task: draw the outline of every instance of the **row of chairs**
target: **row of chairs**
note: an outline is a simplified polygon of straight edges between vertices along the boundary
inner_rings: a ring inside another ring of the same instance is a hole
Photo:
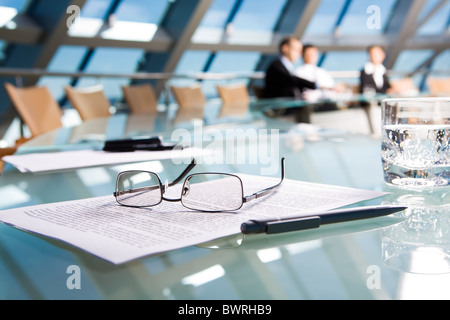
[[[46,87],[38,87],[18,88],[6,82],[5,87],[12,102],[33,136],[39,135],[52,130],[62,127],[61,114],[61,109]],[[83,89],[76,89],[69,86],[65,88],[68,100],[79,113],[83,121],[95,118],[110,116],[110,103],[104,94],[101,85]],[[148,84],[143,85],[123,86],[122,89],[125,100],[131,112],[135,114],[152,113],[157,112],[157,100],[153,88]],[[199,84],[188,87],[181,87],[171,86],[171,91],[180,109],[186,110],[201,109],[206,105],[206,99]],[[225,105],[240,106],[247,106],[250,98],[246,85],[229,85],[225,86],[217,86],[219,95]],[[450,95],[450,78],[428,78],[427,82],[431,96],[441,96]],[[0,174],[3,166],[1,160],[3,156],[15,153],[17,147],[27,139],[21,138],[17,140],[16,146],[0,149]],[[395,82],[395,86],[400,86],[404,89],[412,89],[412,79],[407,79]],[[258,89],[252,87],[255,96],[259,98]]]
[[[6,91],[23,122],[28,128],[33,137],[62,127],[62,113],[59,105],[45,86],[35,86],[24,88],[18,88],[9,83],[5,83]],[[82,121],[111,116],[111,105],[104,93],[101,85],[85,88],[76,88],[69,86],[65,87],[66,96],[70,103],[78,112]],[[151,114],[157,112],[157,99],[152,86],[148,84],[139,85],[122,86],[124,99],[132,114]],[[179,108],[186,112],[198,113],[205,106],[207,101],[199,84],[187,87],[180,87],[174,86],[170,88]],[[218,93],[224,104],[233,105],[248,105],[250,98],[246,85],[228,85],[226,86],[217,86]],[[14,154],[19,146],[30,138],[17,138],[15,146],[0,149],[0,174],[5,164],[1,160],[3,156]]]
[[[33,137],[62,126],[61,113],[58,103],[54,100],[46,87],[38,87],[18,88],[6,82],[5,87],[10,98],[24,122],[28,127]],[[69,86],[65,87],[65,92],[70,103],[78,112],[83,121],[101,117],[110,117],[110,103],[104,94],[102,85],[82,89]],[[151,84],[122,86],[124,98],[131,112],[135,114],[152,113],[157,112],[157,99]],[[184,110],[204,107],[206,99],[199,84],[186,87],[170,86],[172,93],[179,107]],[[247,86],[242,84],[235,85],[221,85],[217,86],[218,93],[224,104],[233,104],[240,103],[244,105],[249,103],[250,98]],[[428,83],[431,95],[441,95],[449,94],[450,87],[448,78],[429,78]],[[402,80],[398,85],[410,88],[411,84]]]
[[[450,78],[444,78],[428,77],[427,80],[427,84],[431,95],[434,96],[450,96]]]
[[[24,88],[18,88],[9,83],[5,83],[5,87],[12,103],[18,112],[21,118],[29,129],[32,136],[37,136],[46,132],[62,127],[61,110],[58,103],[52,96],[47,87],[43,86],[35,86]],[[78,112],[82,121],[90,120],[95,118],[106,117],[111,115],[110,109],[111,105],[104,93],[101,85],[84,88],[76,88],[69,86],[65,87],[66,96],[70,103]],[[154,96],[153,90],[150,85],[136,87],[122,87],[124,94],[132,112],[137,113],[145,112],[140,105],[145,105],[140,101],[146,101],[147,111],[156,110],[156,100]]]
[[[171,89],[173,95],[179,107],[184,109],[201,108],[206,104],[206,99],[202,91],[202,86],[198,84],[186,87],[178,87],[172,86]],[[243,84],[236,84],[232,85],[220,85],[216,86],[219,96],[221,99],[223,104],[228,105],[233,105],[238,104],[247,105],[250,101],[250,97],[247,86]]]
[[[36,86],[24,88],[18,88],[7,82],[5,87],[13,104],[30,131],[32,137],[62,127],[61,110],[58,104],[53,98],[47,88]],[[101,85],[85,88],[76,88],[69,86],[65,87],[66,96],[71,104],[78,112],[83,121],[101,117],[107,117],[111,115],[111,105],[104,93]],[[157,113],[157,99],[151,84],[122,86],[123,96],[132,114]],[[201,85],[194,85],[185,87],[170,86],[171,91],[180,109],[186,110],[203,108],[207,101],[203,94]],[[218,93],[224,104],[238,104],[247,105],[250,99],[247,86],[243,84],[221,85],[217,86]],[[449,78],[430,78],[428,82],[431,95],[441,95],[450,94]],[[410,83],[403,83],[398,85],[410,87]]]
[[[61,110],[57,102],[51,95],[48,89],[43,86],[36,86],[24,88],[18,88],[7,82],[5,88],[12,102],[23,121],[29,129],[32,136],[37,136],[46,132],[62,127]],[[104,93],[102,85],[85,88],[76,88],[69,86],[65,87],[66,96],[70,103],[78,112],[82,121],[111,116],[111,105]],[[122,86],[125,101],[132,114],[157,113],[157,100],[152,86],[148,84],[141,85]],[[206,103],[206,99],[203,94],[199,85],[187,87],[178,87],[172,86],[171,90],[178,105],[183,109],[203,108]],[[249,95],[245,85],[237,86],[218,86],[219,94],[224,103],[233,103],[237,101],[248,103]]]
[[[446,96],[450,95],[450,78],[427,77],[426,82],[430,96]],[[415,84],[412,78],[408,77],[406,78],[396,79],[390,81],[392,86],[396,91],[401,92],[407,94],[410,92],[414,92],[418,93],[420,90]]]

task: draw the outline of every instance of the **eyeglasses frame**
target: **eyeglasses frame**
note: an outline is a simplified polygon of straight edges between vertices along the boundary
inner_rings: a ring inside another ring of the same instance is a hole
[[[159,175],[153,172],[142,170],[136,170],[124,171],[118,174],[116,181],[116,191],[112,193],[118,203],[122,206],[136,208],[143,208],[156,206],[160,204],[163,200],[169,202],[181,202],[184,207],[191,210],[205,212],[227,212],[236,211],[242,208],[243,204],[262,197],[271,193],[280,187],[285,177],[285,159],[284,156],[281,160],[281,179],[279,183],[275,185],[259,191],[248,196],[244,196],[243,185],[241,178],[234,174],[214,172],[192,174],[186,177],[183,183],[182,193],[179,199],[173,199],[165,198],[164,195],[166,188],[176,185],[196,166],[196,162],[194,158],[186,169],[173,181],[167,185],[162,183]],[[227,210],[213,211],[193,209],[186,206],[182,200],[183,196],[183,192],[186,182],[196,175],[221,175],[238,178],[241,187],[242,201],[240,207],[232,210]],[[133,172],[148,173],[156,176],[158,182],[158,186],[145,187],[123,191],[117,191],[119,187],[119,180],[122,175]],[[132,193],[143,190],[147,190],[158,187],[161,192],[160,202],[152,205],[138,206],[124,204],[119,202],[118,197],[126,193]]]

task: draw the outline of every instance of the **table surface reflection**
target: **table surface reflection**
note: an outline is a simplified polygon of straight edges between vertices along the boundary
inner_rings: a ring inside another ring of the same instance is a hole
[[[76,127],[57,130],[34,139],[22,147],[19,153],[82,148],[99,148],[104,140],[143,135],[160,135],[169,141],[176,130],[188,131],[194,142],[214,143],[206,138],[211,132],[228,140],[237,138],[226,134],[239,130],[243,132],[265,130],[276,138],[274,149],[259,150],[260,142],[249,139],[219,161],[199,164],[196,170],[254,174],[259,176],[264,163],[234,162],[235,156],[256,146],[256,151],[278,162],[280,156],[286,157],[286,178],[335,185],[390,192],[388,196],[359,204],[407,204],[410,208],[405,215],[324,226],[319,229],[272,236],[262,235],[243,236],[239,235],[148,257],[118,266],[108,263],[65,243],[25,232],[6,225],[0,224],[0,299],[297,299],[450,299],[450,220],[449,189],[419,190],[398,189],[384,184],[380,156],[380,141],[372,136],[351,134],[273,119],[249,112],[227,114],[222,117],[218,108],[208,120],[203,116],[196,120],[163,114],[140,116],[121,114],[105,119],[92,120]],[[154,171],[171,181],[179,171],[179,167],[169,160],[86,168],[39,174],[22,173],[8,165],[0,179],[0,209],[4,209],[107,195],[112,193],[116,176],[120,171],[139,168]],[[71,289],[67,286],[69,266],[78,266],[81,273],[80,289]]]

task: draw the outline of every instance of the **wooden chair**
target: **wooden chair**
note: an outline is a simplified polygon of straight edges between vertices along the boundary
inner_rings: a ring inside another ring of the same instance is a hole
[[[186,108],[180,108],[177,112],[175,118],[174,118],[172,123],[177,124],[185,122],[190,122],[194,120],[198,120],[203,121],[204,116],[204,112],[203,108],[202,108],[195,107],[190,109]]]
[[[171,90],[177,103],[180,108],[185,109],[201,109],[206,105],[206,100],[204,96],[200,85],[196,85],[188,87],[181,87],[171,86]]]
[[[8,147],[4,148],[0,148],[0,174],[2,173],[5,165],[4,161],[2,161],[2,158],[5,156],[14,154],[17,150],[17,147]]]
[[[240,85],[228,85],[220,86],[220,85],[216,87],[218,91],[220,97],[223,103],[221,108],[220,117],[233,116],[241,116],[246,115],[249,109],[250,97],[246,85],[238,84]]]
[[[231,85],[221,86],[219,85],[216,87],[218,91],[219,95],[222,100],[224,104],[235,104],[239,103],[243,104],[245,103],[249,103],[250,99],[250,97],[246,85],[240,84],[238,85]]]
[[[427,80],[427,84],[431,95],[434,96],[446,96],[450,95],[450,78],[441,78],[429,77]]]
[[[157,100],[153,88],[150,84],[144,84],[140,85],[122,86],[122,91],[124,95],[125,100],[133,114],[142,114],[157,113]]]
[[[103,88],[100,84],[96,86],[88,87],[86,88],[76,89],[70,86],[65,86],[65,91],[68,99],[71,104],[78,112],[82,120],[85,121],[97,118],[105,117],[109,117],[111,115],[110,110],[110,103],[103,92]]]
[[[61,110],[58,104],[51,94],[47,87],[36,87],[18,88],[9,83],[5,83],[6,91],[22,120],[28,128],[32,136],[36,136],[62,127],[61,114]]]
[[[418,88],[415,84],[412,78],[408,77],[406,78],[396,79],[390,81],[391,87],[390,91],[395,94],[399,94],[405,96],[415,96],[419,93],[419,89]]]

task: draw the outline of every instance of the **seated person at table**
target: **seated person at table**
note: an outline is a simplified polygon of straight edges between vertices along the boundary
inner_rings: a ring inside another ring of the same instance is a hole
[[[365,64],[363,69],[360,74],[360,93],[367,93],[369,92],[383,94],[390,92],[391,86],[387,74],[386,75],[387,70],[383,64],[385,57],[386,57],[384,49],[381,46],[375,45],[368,47],[369,61]]]
[[[296,75],[302,78],[316,83],[317,87],[320,89],[330,89],[334,88],[336,84],[334,80],[328,72],[324,69],[317,66],[319,55],[319,51],[317,47],[311,44],[307,44],[303,46],[303,50],[302,54],[304,63],[302,66],[298,67],[296,71]]]
[[[302,45],[301,41],[294,37],[287,37],[281,41],[279,48],[280,53],[280,57],[274,60],[267,69],[265,79],[265,90],[264,94],[265,98],[271,98],[288,97],[301,99],[303,91],[307,88],[311,89],[315,89],[316,87],[315,83],[301,78],[295,75],[294,64],[301,58]]]
[[[317,89],[313,90],[309,89],[305,90],[304,98],[309,101],[316,101],[322,99],[331,99],[336,98],[339,92],[343,92],[345,88],[338,85],[336,83],[332,76],[324,69],[317,66],[319,55],[319,51],[317,47],[311,44],[308,44],[303,47],[303,58],[304,64],[296,69],[296,75],[299,77],[316,83]]]

